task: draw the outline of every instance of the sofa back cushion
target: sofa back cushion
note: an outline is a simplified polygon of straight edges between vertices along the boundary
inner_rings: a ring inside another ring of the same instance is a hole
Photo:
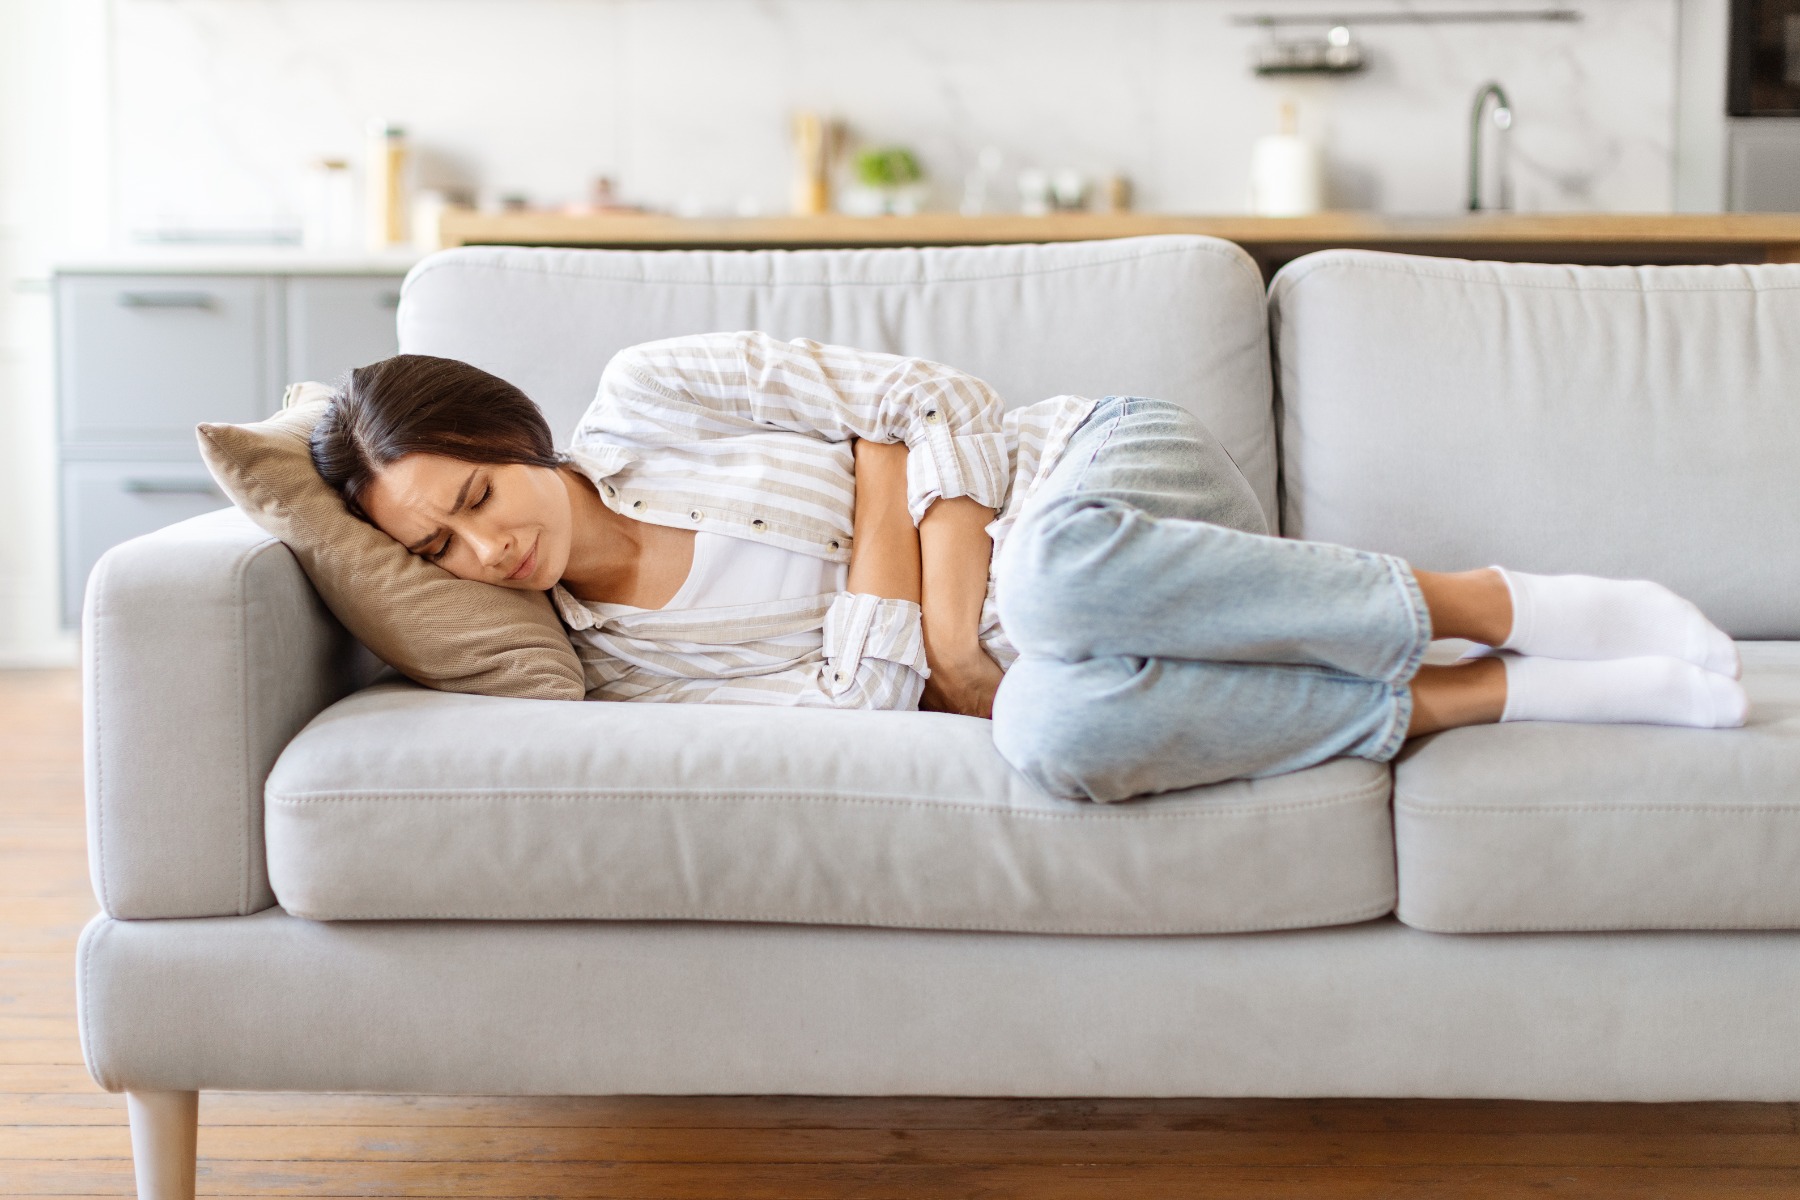
[[[1696,601],[1724,630],[1740,638],[1800,638],[1800,481],[1800,266],[1594,267],[1476,262],[1341,249],[1308,255],[1281,270],[1270,296],[1280,423],[1284,534],[1398,554],[1426,569],[1461,569],[1499,563],[1527,570],[1655,579]]]
[[[398,321],[401,351],[459,358],[512,381],[543,407],[558,438],[565,441],[594,395],[603,366],[619,349],[644,341],[702,331],[750,329],[933,359],[983,377],[1013,407],[1063,393],[1148,395],[1181,403],[1218,435],[1254,487],[1274,525],[1275,451],[1262,279],[1244,250],[1216,238],[1170,235],[1075,243],[940,248],[722,251],[580,250],[472,247],[440,252],[417,264],[404,283]]]

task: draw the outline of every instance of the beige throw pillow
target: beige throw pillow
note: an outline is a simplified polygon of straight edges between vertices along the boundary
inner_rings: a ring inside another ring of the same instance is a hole
[[[325,384],[309,383],[289,387],[282,411],[264,422],[249,424],[202,423],[197,428],[200,450],[211,473],[240,509],[290,548],[329,609],[374,655],[417,682],[442,690],[510,697],[581,700],[585,693],[583,669],[546,594],[460,579],[416,555],[375,527],[355,516],[318,474],[309,455],[309,437],[332,392]]]

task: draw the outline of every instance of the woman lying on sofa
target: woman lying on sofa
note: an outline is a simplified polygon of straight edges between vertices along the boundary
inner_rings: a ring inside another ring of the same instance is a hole
[[[1343,754],[1386,762],[1408,737],[1470,724],[1523,720],[1638,722],[1710,727],[1742,725],[1747,707],[1735,645],[1691,603],[1655,583],[1489,569],[1429,573],[1390,555],[1272,536],[1253,492],[1224,447],[1184,408],[1157,398],[1059,396],[1008,412],[981,379],[927,360],[740,331],[679,337],[630,347],[612,359],[566,453],[558,453],[541,411],[512,384],[457,360],[405,354],[355,370],[312,433],[314,465],[356,513],[451,574],[508,588],[548,590],[584,664],[591,698],[910,709],[991,716],[998,751],[1046,792],[1097,801],[1294,770]],[[1421,665],[1431,638],[1464,638],[1492,649],[1453,665]]]

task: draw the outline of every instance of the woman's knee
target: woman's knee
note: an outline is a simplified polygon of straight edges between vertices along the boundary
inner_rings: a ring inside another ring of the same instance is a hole
[[[1045,654],[1058,655],[1071,622],[1088,623],[1098,616],[1083,599],[1081,583],[1094,569],[1103,569],[1105,549],[1135,512],[1130,505],[1115,499],[1073,493],[1049,499],[1019,523],[1006,540],[996,572],[996,606],[1002,627],[1016,647]]]
[[[1092,709],[1098,697],[1104,697],[1106,677],[1131,675],[1131,660],[1092,659],[1074,663],[1027,653],[1014,662],[1002,680],[993,705],[992,736],[1001,756],[1040,790],[1065,799],[1103,801],[1114,799],[1101,782],[1109,773],[1105,724]]]

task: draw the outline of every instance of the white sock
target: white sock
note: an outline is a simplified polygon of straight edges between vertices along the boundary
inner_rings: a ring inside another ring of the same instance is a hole
[[[1748,701],[1741,684],[1731,678],[1666,655],[1587,661],[1503,654],[1507,694],[1501,721],[1543,721],[1664,724],[1712,728],[1741,726],[1747,717]]]
[[[1537,575],[1495,567],[1507,584],[1513,604],[1513,628],[1499,648],[1537,657],[1592,660],[1667,655],[1734,679],[1742,674],[1735,642],[1708,620],[1696,605],[1659,584],[1644,580],[1618,580],[1585,575]]]

